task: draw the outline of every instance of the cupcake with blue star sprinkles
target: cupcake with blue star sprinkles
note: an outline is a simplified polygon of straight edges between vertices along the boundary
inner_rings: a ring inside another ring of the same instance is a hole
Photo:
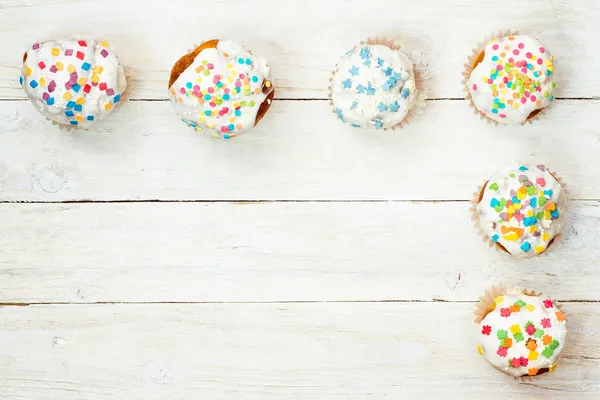
[[[425,104],[424,86],[419,73],[414,70],[413,64],[394,41],[384,38],[371,38],[345,54],[336,67],[331,78],[330,95],[332,110],[339,120],[356,128],[368,128],[383,130],[402,128],[417,115]]]
[[[54,124],[67,129],[87,129],[110,114],[118,103],[122,102],[127,83],[125,72],[109,43],[103,40],[68,39],[37,42],[24,53],[20,82],[32,104],[40,113]]]
[[[519,258],[529,258],[546,252],[554,243],[563,230],[567,208],[567,193],[559,178],[543,165],[525,165],[515,163],[506,167],[491,177],[474,196],[472,213],[476,226],[487,241],[498,249]]]
[[[463,82],[467,101],[477,115],[491,123],[509,125],[522,125],[537,120],[554,100],[556,86],[554,78],[554,58],[549,50],[537,40],[525,35],[506,33],[499,33],[485,44],[474,50],[465,65]]]
[[[210,40],[200,45],[178,60],[172,69],[169,84],[169,98],[176,112],[181,118],[184,124],[199,132],[218,138],[229,140],[251,130],[265,116],[271,105],[275,92],[270,76],[270,64],[265,58],[257,57],[240,45],[232,41],[224,40]]]

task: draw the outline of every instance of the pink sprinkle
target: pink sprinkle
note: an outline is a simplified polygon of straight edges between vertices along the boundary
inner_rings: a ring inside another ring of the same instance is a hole
[[[488,79],[488,84],[491,84],[489,85],[493,84],[493,80],[492,79]]]
[[[34,50],[40,49],[38,48],[40,47],[39,43],[37,43],[33,45],[32,48]]]
[[[509,59],[510,64],[511,63],[515,61],[514,60],[511,56]]]
[[[503,79],[504,83],[508,83],[508,77],[505,76]]]
[[[498,50],[499,49],[499,45],[498,44],[494,44],[492,48],[494,49],[492,50]]]
[[[513,49],[513,54],[515,55],[519,55],[520,54],[519,50],[515,49],[514,51]]]
[[[244,79],[245,78],[245,74],[241,74],[239,75],[240,79]]]
[[[475,84],[473,84],[472,88],[475,92],[477,89],[477,85]]]
[[[530,52],[529,51],[526,55],[526,56],[528,59],[532,58],[532,53]]]
[[[186,93],[186,89],[185,88],[181,88],[180,91],[181,94],[185,94]]]
[[[525,97],[529,97],[530,96],[530,92],[526,91],[525,90],[524,95]]]
[[[66,49],[65,52],[65,56],[72,56],[73,52],[73,50],[71,49]]]
[[[533,335],[534,332],[535,334],[536,329],[533,324],[531,324],[527,326],[526,329],[525,329],[529,336]]]
[[[542,47],[540,47],[539,50],[541,53],[545,53],[545,49]]]
[[[214,93],[214,88],[210,87],[207,89],[208,93],[212,93],[210,94]]]
[[[506,357],[507,355],[507,349],[501,346],[500,345],[497,351],[497,354],[502,357]]]
[[[236,81],[235,86],[237,87],[241,87],[241,82],[240,81]]]
[[[56,86],[57,86],[55,81],[53,80],[49,83],[48,87],[48,91],[51,93],[55,90]]]
[[[194,85],[193,90],[195,92],[201,91],[200,90],[200,89],[199,85]]]
[[[57,69],[55,65],[52,65],[50,68],[50,72],[55,73],[57,72]]]
[[[106,93],[109,96],[113,96],[115,92],[114,91],[113,89],[108,89],[107,88]]]
[[[213,83],[216,85],[219,81],[219,77],[217,76],[215,76],[213,80]]]
[[[527,100],[524,96],[522,99],[521,97],[521,103],[524,104],[525,104]]]
[[[525,47],[523,43],[519,43],[518,45],[519,49],[523,49]]]
[[[216,108],[216,103],[215,103],[211,101],[209,104],[210,106],[214,108],[215,106]]]
[[[223,116],[225,114],[223,110],[220,110],[219,112],[219,116]]]
[[[224,107],[223,110],[226,114],[227,113],[229,112],[229,108],[228,107]]]
[[[108,52],[106,49],[104,49],[101,51],[101,55],[105,58],[107,57],[109,53]]]
[[[551,326],[551,322],[549,318],[545,318],[541,320],[541,324],[543,328],[550,328]]]
[[[538,64],[541,65],[542,65],[543,62],[541,58],[538,58],[537,61]]]
[[[44,92],[42,96],[43,100],[46,100],[51,97],[50,96],[48,93]]]
[[[224,92],[225,94],[229,94],[230,93],[230,89],[225,89]]]
[[[504,114],[500,114],[498,115],[502,118],[506,118],[506,115]]]
[[[222,133],[223,132],[227,132],[227,127],[223,126],[221,128]]]
[[[548,300],[544,300],[543,303],[546,308],[552,308],[553,306],[553,302],[551,300],[547,299]]]
[[[535,97],[537,96],[532,95],[531,94],[530,101],[535,102],[537,98]]]
[[[43,70],[46,66],[44,62],[43,61],[38,63],[39,68]]]
[[[536,183],[542,187],[542,188],[546,186],[545,185],[546,183],[544,178],[537,178],[536,181]]]
[[[502,65],[499,65],[495,68],[500,71],[503,69]]]
[[[211,63],[210,62],[207,66],[208,69],[210,70],[214,69],[214,65]]]

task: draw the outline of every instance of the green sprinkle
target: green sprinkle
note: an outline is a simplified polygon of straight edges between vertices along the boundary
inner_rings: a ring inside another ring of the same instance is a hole
[[[497,334],[497,338],[500,340],[504,340],[504,339],[508,338],[508,332],[505,330],[498,330]]]
[[[545,347],[542,353],[542,355],[546,357],[546,358],[550,358],[553,354],[553,350],[549,347]]]
[[[542,338],[544,334],[544,330],[543,330],[539,328],[537,328],[533,335],[534,336],[538,338]]]
[[[520,332],[514,335],[514,340],[515,338],[516,342],[521,342],[525,340],[523,334]]]
[[[497,191],[498,189],[498,185],[497,183],[493,183],[488,187],[492,190]]]

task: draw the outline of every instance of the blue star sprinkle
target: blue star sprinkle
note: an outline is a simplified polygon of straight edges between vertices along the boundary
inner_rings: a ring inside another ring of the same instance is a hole
[[[343,116],[342,110],[338,108],[337,107],[334,111],[337,115],[341,121],[345,122],[345,120]]]
[[[388,108],[387,107],[384,103],[379,103],[379,105],[377,107],[380,112],[384,112],[387,111]]]
[[[346,80],[342,82],[343,88],[348,89],[350,89],[352,85],[352,81],[350,79],[346,79]]]
[[[380,120],[374,120],[373,122],[374,126],[378,129],[382,129],[383,125],[383,122]]]
[[[361,126],[357,124],[351,124],[351,126],[356,128],[360,128]]]
[[[375,95],[375,88],[371,85],[370,81],[366,90],[366,94],[369,95]]]
[[[366,60],[363,64],[368,67],[372,66],[371,65],[371,61],[370,60]]]
[[[393,79],[393,77],[390,77],[386,82],[384,88],[386,87],[389,89],[384,89],[389,91],[392,86],[393,88],[396,84],[396,80]]]
[[[353,101],[352,105],[350,106],[350,110],[352,110],[357,107],[357,101]]]
[[[398,102],[396,101],[390,105],[389,108],[390,111],[395,113],[396,112],[399,110],[400,106]]]
[[[401,79],[401,74],[397,73],[393,73],[391,78],[392,78],[396,81],[402,80]]]
[[[409,96],[410,92],[409,89],[405,88],[404,88],[401,93],[402,98],[405,99]]]
[[[387,91],[391,91],[391,88],[392,86],[389,81],[387,81],[382,84],[382,86],[383,90]]]
[[[391,76],[393,72],[393,69],[390,67],[389,67],[384,71],[386,75],[387,76]]]
[[[352,66],[352,67],[349,71],[352,76],[355,76],[359,74],[359,68],[355,66]]]
[[[379,68],[380,66],[381,68],[384,64],[385,60],[381,58],[378,58],[377,60]]]
[[[360,57],[363,59],[368,59],[370,55],[370,51],[369,48],[365,47],[363,47],[360,52]]]
[[[361,84],[358,84],[357,87],[357,92],[358,94],[362,94],[366,93],[366,87]]]

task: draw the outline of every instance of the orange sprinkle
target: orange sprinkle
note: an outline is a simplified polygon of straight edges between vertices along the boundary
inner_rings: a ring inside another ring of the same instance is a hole
[[[536,106],[539,106],[537,107],[541,106],[541,100],[537,100],[536,102]]]
[[[513,100],[511,99],[510,99],[506,102],[510,105],[514,104],[513,103]]]
[[[492,93],[493,96],[496,97],[498,96],[499,92],[496,90],[495,89]]]
[[[501,57],[505,57],[506,55],[506,53],[505,52],[501,52],[500,55]]]
[[[508,39],[512,41],[513,40],[515,40],[514,36],[509,36]]]
[[[513,312],[520,312],[520,306],[517,305],[513,305],[509,307],[510,311]]]
[[[239,130],[243,127],[242,126],[241,124],[236,124],[236,126],[235,126],[237,130]]]
[[[507,50],[507,52],[510,48],[509,44],[508,46],[507,44],[505,47],[504,45],[504,50]]]
[[[565,321],[565,318],[563,312],[559,311],[557,313],[556,311],[556,316],[559,322],[560,321]]]
[[[538,371],[539,371],[538,368],[531,368],[528,370],[528,374],[529,376],[533,376],[537,375]]]
[[[552,337],[548,335],[544,335],[543,338],[543,344],[547,346],[548,345],[551,343],[553,338]]]

